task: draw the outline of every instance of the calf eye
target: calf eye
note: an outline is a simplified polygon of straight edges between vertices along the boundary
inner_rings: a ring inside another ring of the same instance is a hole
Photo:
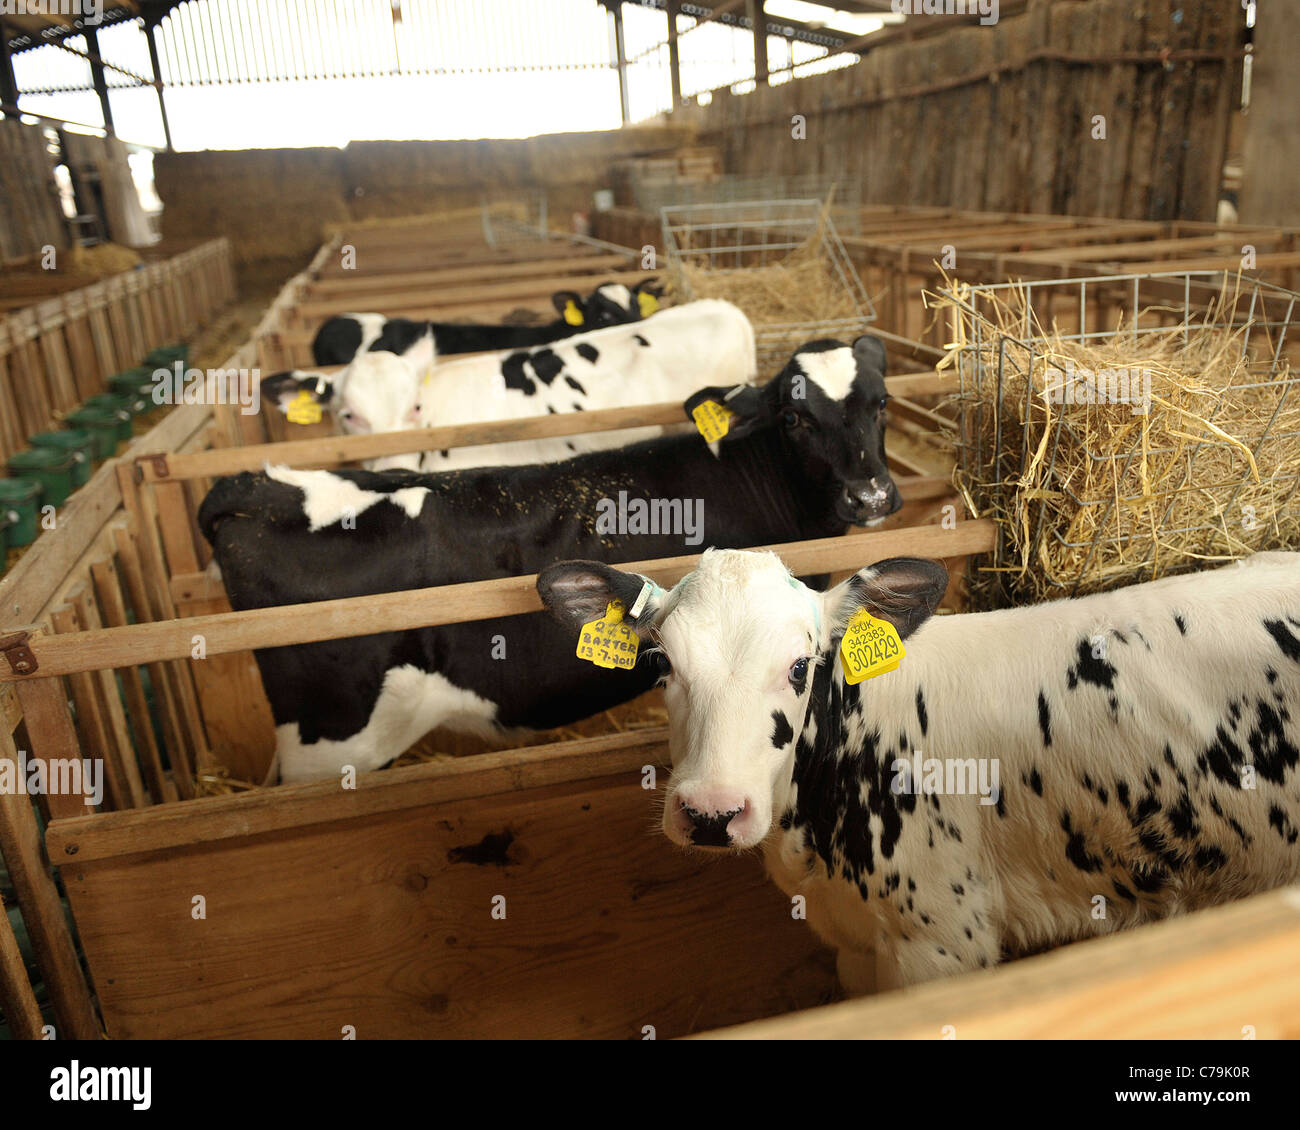
[[[647,660],[651,673],[660,681],[667,679],[672,673],[672,666],[670,661],[663,650],[648,653]]]
[[[799,415],[790,409],[782,413],[781,420],[782,424],[788,428],[796,427],[799,423]]]
[[[797,689],[801,689],[806,681],[808,670],[808,662],[807,658],[800,658],[790,667],[789,677],[791,684]]]

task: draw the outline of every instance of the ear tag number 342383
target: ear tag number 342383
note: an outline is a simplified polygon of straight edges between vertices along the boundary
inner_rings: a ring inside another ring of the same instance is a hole
[[[864,610],[859,610],[850,621],[841,642],[840,661],[846,682],[854,684],[897,669],[906,653],[895,627],[887,621],[873,617]]]
[[[621,601],[611,601],[607,605],[604,615],[600,618],[582,625],[576,652],[577,658],[589,661],[599,667],[611,669],[631,669],[635,667],[640,637],[624,622],[624,610]]]

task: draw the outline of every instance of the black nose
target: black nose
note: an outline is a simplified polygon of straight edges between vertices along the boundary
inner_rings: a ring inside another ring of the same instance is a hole
[[[684,805],[683,810],[691,824],[691,841],[693,845],[727,847],[731,842],[731,836],[727,829],[731,819],[743,811],[740,807],[724,813],[706,814]]]
[[[902,500],[891,477],[880,478],[874,477],[869,480],[850,483],[846,485],[840,501],[844,511],[855,520],[872,520],[886,517],[900,508]]]

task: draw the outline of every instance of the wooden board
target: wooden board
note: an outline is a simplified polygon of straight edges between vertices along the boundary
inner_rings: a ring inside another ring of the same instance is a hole
[[[423,803],[413,783],[451,775],[475,777],[473,765],[431,765],[365,777],[354,794],[330,785],[285,787],[272,794],[283,808],[327,800],[336,813],[330,820],[272,833],[200,841],[146,854],[93,858],[92,827],[75,837],[86,854],[65,859],[62,871],[111,1038],[250,1038],[339,1039],[350,1025],[358,1038],[643,1038],[649,1025],[661,1039],[811,1005],[834,997],[832,962],[752,857],[705,858],[684,853],[650,830],[658,796],[641,788],[642,764],[661,764],[663,748],[647,745],[585,755],[588,763],[605,758],[606,777],[487,791],[471,800]],[[366,811],[366,782],[377,776],[390,796],[400,774],[408,801],[384,812]],[[255,812],[265,801],[250,794],[183,805],[196,812],[211,804]],[[528,750],[488,757],[493,768],[528,765]],[[147,823],[175,805],[162,807],[123,816]],[[206,901],[206,919],[191,916],[195,896]],[[492,918],[495,897],[504,896],[505,920]]]

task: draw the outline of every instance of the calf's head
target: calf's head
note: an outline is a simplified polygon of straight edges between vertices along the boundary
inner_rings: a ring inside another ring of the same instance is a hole
[[[734,414],[728,432],[720,442],[725,444],[765,428],[775,429],[805,475],[833,498],[834,514],[845,523],[874,527],[901,507],[901,497],[889,471],[885,453],[885,351],[878,339],[866,334],[849,346],[831,339],[811,342],[797,350],[780,374],[763,387],[740,386],[738,391],[713,386],[695,393],[684,403],[688,417],[702,401],[719,401]]]
[[[662,289],[661,285],[653,279],[646,279],[631,287],[613,282],[601,284],[584,300],[576,291],[564,290],[555,292],[552,297],[553,304],[563,320],[570,325],[587,331],[641,320],[657,310]]]
[[[261,382],[262,395],[284,411],[303,394],[332,410],[339,425],[347,434],[368,434],[409,429],[421,426],[418,402],[419,379],[416,368],[403,358],[386,351],[369,351],[360,354],[332,379],[320,374],[297,371],[278,374]]]
[[[792,577],[775,554],[711,548],[695,570],[668,592],[652,586],[631,626],[647,644],[638,660],[660,673],[668,712],[673,773],[667,788],[662,829],[675,844],[743,850],[762,843],[789,799],[797,743],[814,697],[827,695],[830,681],[843,679],[836,652],[848,621],[861,609],[892,623],[904,639],[932,614],[946,590],[948,576],[941,563],[917,558],[894,558],[866,568],[827,593],[814,592]],[[599,563],[575,560],[550,566],[538,576],[538,589],[547,608],[571,629],[600,616],[611,599],[632,610],[647,579]]]

